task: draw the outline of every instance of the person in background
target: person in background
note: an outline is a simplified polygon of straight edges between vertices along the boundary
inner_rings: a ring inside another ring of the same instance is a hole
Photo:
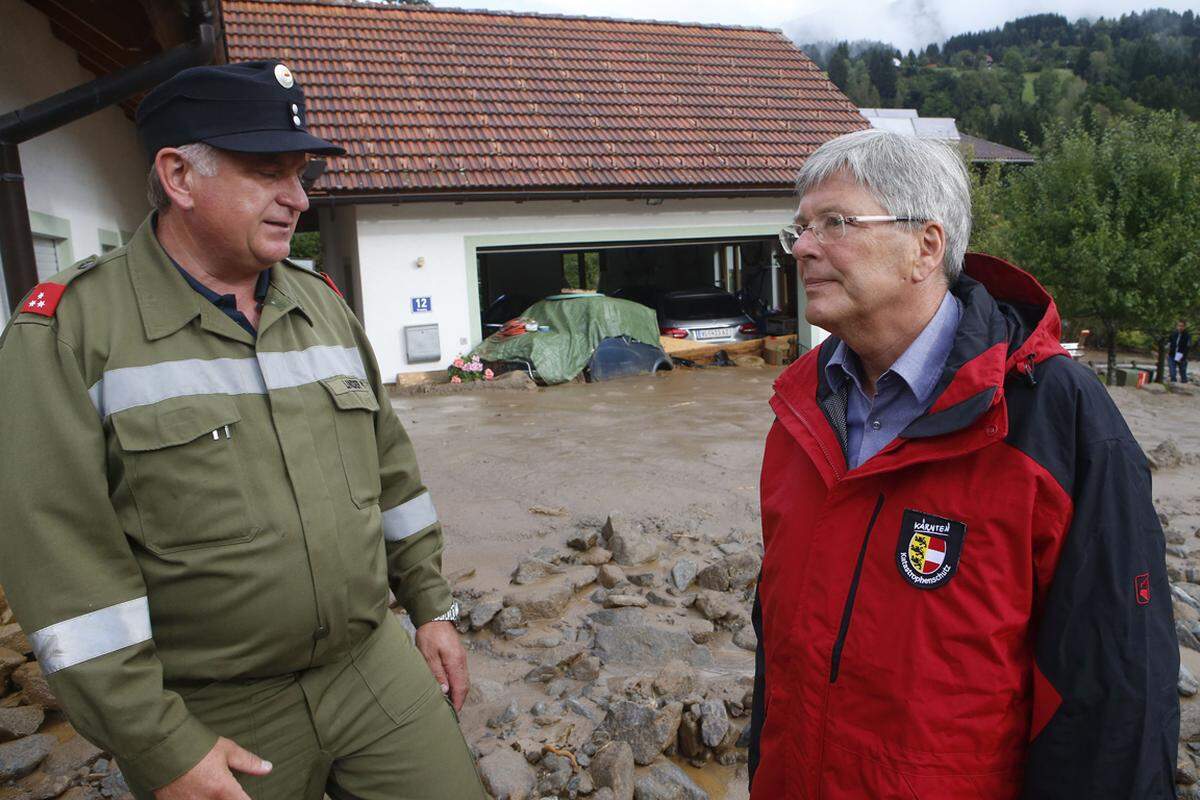
[[[1179,382],[1188,383],[1187,367],[1190,345],[1190,334],[1185,321],[1179,320],[1176,326],[1176,330],[1172,332],[1169,338],[1167,356],[1169,364],[1169,374],[1171,382],[1176,382],[1178,377]]]

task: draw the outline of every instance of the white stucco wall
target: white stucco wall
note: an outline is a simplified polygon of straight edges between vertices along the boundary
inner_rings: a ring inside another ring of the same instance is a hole
[[[119,108],[111,107],[19,145],[29,210],[68,221],[71,251],[76,260],[100,251],[100,231],[132,232],[149,210],[143,189],[147,165],[138,147],[134,125]],[[6,113],[94,79],[94,75],[78,65],[75,52],[52,35],[47,17],[22,0],[0,0],[0,28],[4,45],[0,46],[0,113]]]
[[[358,250],[364,322],[386,380],[398,373],[444,368],[457,355],[466,351],[477,342],[478,292],[474,248],[480,246],[646,240],[687,237],[704,238],[753,234],[771,235],[790,220],[795,209],[787,199],[713,199],[709,200],[667,200],[653,207],[642,201],[613,200],[466,203],[461,205],[442,203],[358,206],[357,211]],[[442,359],[438,363],[409,364],[404,354],[403,327],[436,322],[439,326]],[[432,312],[412,313],[412,297],[431,297]]]

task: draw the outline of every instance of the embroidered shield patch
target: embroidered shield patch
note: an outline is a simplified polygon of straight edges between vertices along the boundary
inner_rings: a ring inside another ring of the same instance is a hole
[[[966,524],[920,511],[906,509],[903,516],[896,554],[897,566],[902,577],[910,584],[921,589],[933,589],[945,585],[956,572],[966,531]]]

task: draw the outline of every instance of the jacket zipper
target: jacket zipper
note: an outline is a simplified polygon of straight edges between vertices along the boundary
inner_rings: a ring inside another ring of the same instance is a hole
[[[871,534],[884,502],[884,495],[880,493],[864,535],[851,584],[849,588],[837,637],[832,651],[829,683],[832,684],[836,682],[839,673],[842,651],[849,629],[856,595]]]
[[[835,478],[840,480],[842,476],[841,472],[838,468],[836,462],[821,440],[813,426],[802,413],[797,410],[787,399],[777,392],[776,395],[784,404],[801,422],[810,435],[817,444],[833,471]]]

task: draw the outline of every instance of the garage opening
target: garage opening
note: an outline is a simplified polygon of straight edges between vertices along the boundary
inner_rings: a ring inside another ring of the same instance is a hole
[[[795,332],[796,289],[791,257],[784,254],[776,238],[765,236],[718,240],[696,239],[646,242],[602,242],[481,248],[477,251],[482,338],[538,300],[568,290],[589,290],[633,300],[656,309],[662,321],[664,310],[686,304],[680,293],[713,293],[714,288],[732,296],[709,300],[716,309],[734,302],[756,321],[762,333],[777,334]]]

